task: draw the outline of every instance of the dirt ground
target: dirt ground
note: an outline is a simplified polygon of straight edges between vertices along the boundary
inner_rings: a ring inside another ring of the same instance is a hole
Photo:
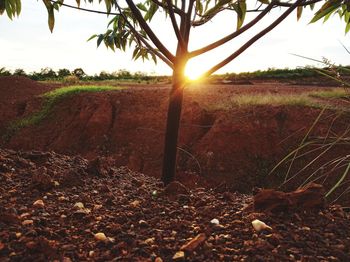
[[[78,156],[70,157],[51,152],[0,150],[0,261],[157,261],[310,261],[350,261],[350,216],[338,206],[324,208],[278,212],[249,211],[244,207],[252,202],[252,197],[238,193],[225,192],[220,188],[211,189],[197,188],[191,190],[176,182],[165,188],[159,180],[130,170],[124,167],[117,167],[110,160],[103,158],[91,161]],[[253,227],[253,223],[266,223],[264,228]]]
[[[39,95],[58,86],[41,84],[22,77],[0,78],[0,214],[0,261],[217,261],[350,261],[350,217],[348,212],[349,194],[341,194],[349,183],[346,179],[336,193],[341,206],[328,203],[316,208],[302,207],[295,202],[293,209],[274,211],[270,209],[257,210],[256,196],[243,193],[263,192],[254,187],[275,187],[281,183],[289,165],[282,165],[274,175],[265,176],[280,159],[298,146],[322,109],[297,106],[277,106],[221,107],[233,96],[245,93],[299,93],[320,89],[313,86],[288,85],[275,82],[257,82],[244,85],[198,85],[186,90],[181,123],[177,179],[182,182],[166,187],[158,180],[161,165],[165,119],[169,86],[130,86],[123,90],[75,95],[59,102],[48,117],[37,125],[22,129],[9,138],[3,136],[12,122],[40,110],[42,101]],[[332,138],[340,134],[348,138],[349,114],[327,109],[310,134],[310,142],[325,136]],[[312,169],[332,159],[348,155],[349,143],[343,143],[328,149],[326,153],[314,160],[319,151],[314,151],[319,144],[305,150],[311,153],[296,160],[291,170],[292,174],[309,164]],[[284,190],[294,189],[312,171],[306,170],[284,186]],[[322,183],[327,187],[343,173],[341,167],[337,172],[325,173]],[[267,224],[262,231],[254,228],[252,222],[257,219]],[[284,201],[267,198],[268,204],[276,207]]]

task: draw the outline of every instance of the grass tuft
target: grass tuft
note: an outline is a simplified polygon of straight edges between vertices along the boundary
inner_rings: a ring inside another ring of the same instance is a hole
[[[312,92],[311,91],[310,96],[314,97],[323,98],[335,99],[348,98],[349,96],[349,91],[344,89],[334,89],[330,90],[320,91]]]
[[[231,100],[233,104],[234,104],[241,107],[242,106],[259,105],[284,105],[305,106],[313,106],[313,102],[308,96],[304,94],[298,95],[289,95],[267,94],[259,94],[251,95],[247,94],[249,95],[239,95],[235,97]]]

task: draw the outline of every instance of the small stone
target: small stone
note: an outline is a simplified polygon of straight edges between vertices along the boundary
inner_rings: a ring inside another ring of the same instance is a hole
[[[18,232],[15,234],[17,238],[20,238],[22,235],[22,233]]]
[[[84,204],[82,202],[78,202],[74,204],[74,207],[78,209],[84,209]]]
[[[148,223],[144,220],[141,220],[138,222],[140,226],[144,227],[148,227]]]
[[[32,220],[24,220],[22,223],[23,226],[32,225],[33,225],[34,221]]]
[[[31,215],[31,214],[27,212],[20,215],[21,220],[23,218],[25,218]]]
[[[58,181],[54,181],[54,186],[56,186],[56,187],[60,185]]]
[[[211,220],[210,223],[215,225],[219,225],[219,220],[215,218]]]
[[[176,252],[172,259],[176,261],[181,261],[185,259],[185,253],[183,251],[180,251]]]
[[[140,201],[138,200],[136,200],[132,202],[131,201],[130,206],[131,206],[135,208],[140,206]]]
[[[95,254],[95,252],[93,251],[89,251],[89,257],[93,257]]]
[[[149,238],[144,241],[145,244],[150,245],[154,244],[155,240],[154,236],[153,238]]]
[[[61,201],[65,201],[66,199],[66,197],[62,196],[58,197],[58,200]]]
[[[154,261],[155,262],[163,262],[162,258],[158,257],[156,257]]]
[[[255,231],[259,232],[263,230],[272,230],[272,228],[271,227],[267,225],[263,222],[257,219],[256,218],[253,222],[252,220],[252,225],[255,230]]]
[[[104,242],[108,241],[108,239],[104,233],[100,232],[98,234],[97,232],[94,236],[96,240],[100,241],[104,241]]]
[[[201,233],[185,244],[179,249],[181,250],[191,252],[193,251],[206,240],[206,235],[203,233]]]
[[[44,208],[45,204],[44,204],[43,200],[36,200],[33,204],[34,207],[37,208]]]

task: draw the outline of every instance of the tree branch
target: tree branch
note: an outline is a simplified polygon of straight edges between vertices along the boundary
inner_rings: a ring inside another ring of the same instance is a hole
[[[147,23],[144,19],[142,15],[134,3],[133,0],[126,0],[127,3],[131,11],[140,25],[142,29],[146,32],[150,39],[163,55],[173,63],[175,59],[173,55],[170,52],[162,43],[154,33]]]
[[[236,31],[209,45],[197,50],[193,51],[189,53],[189,57],[192,58],[214,49],[224,44],[233,39],[252,27],[257,23],[272,9],[274,5],[272,1],[258,16],[248,23]]]
[[[151,52],[158,57],[172,69],[173,69],[173,63],[170,61],[164,56],[154,48],[142,37],[140,35],[135,28],[129,21],[122,11],[121,8],[117,2],[116,5],[121,16],[122,16],[129,27],[129,28],[136,38],[146,46],[150,51]]]
[[[324,0],[309,0],[302,3],[297,4],[297,6],[306,6],[317,3],[322,1]],[[290,3],[277,1],[276,4],[276,6],[285,7],[290,7],[296,4],[299,1],[297,1],[294,3]]]
[[[191,18],[194,5],[195,1],[196,0],[191,0],[189,1],[188,10],[186,14],[185,21],[185,37],[184,37],[186,42],[188,43],[189,40],[189,36],[191,27]]]
[[[202,77],[207,77],[209,76],[230,62],[240,55],[242,53],[254,43],[277,26],[279,24],[287,17],[288,17],[291,12],[302,2],[305,0],[297,0],[293,5],[288,8],[285,12],[272,23],[267,27],[254,36],[242,46],[235,52],[222,61],[216,65],[214,66],[202,75]]]
[[[174,12],[173,6],[171,0],[167,0],[167,7],[172,24],[175,34],[180,44],[181,48],[184,48],[185,46],[184,40],[181,34],[175,17]]]
[[[51,3],[58,4],[62,6],[64,6],[69,8],[78,10],[88,12],[100,14],[111,15],[119,15],[119,13],[107,12],[103,11],[99,11],[91,9],[83,8],[67,4],[62,3],[58,1],[50,0],[49,0]]]

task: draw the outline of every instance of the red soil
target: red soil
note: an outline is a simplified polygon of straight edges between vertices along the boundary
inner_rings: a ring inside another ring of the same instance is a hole
[[[186,90],[179,141],[178,176],[188,184],[203,183],[202,176],[213,182],[226,181],[230,187],[245,192],[250,191],[253,186],[276,186],[282,179],[266,179],[265,174],[285,155],[297,146],[321,110],[306,107],[288,106],[253,106],[242,108],[235,107],[225,110],[208,110],[214,105],[221,103],[231,96],[244,93],[280,93],[284,94],[306,92],[317,88],[298,86],[288,86],[273,82],[242,86],[205,85]],[[165,86],[144,87],[131,87],[125,90],[96,93],[80,94],[66,99],[56,105],[52,114],[40,124],[22,129],[7,142],[3,142],[2,147],[24,150],[53,150],[60,153],[74,155],[79,154],[90,159],[100,156],[112,157],[118,165],[128,165],[131,169],[159,177],[162,157],[163,138],[169,87]],[[24,78],[2,78],[0,82],[1,102],[0,128],[6,126],[10,120],[29,114],[40,107],[40,100],[35,96],[50,89],[50,88]],[[341,133],[348,127],[349,115],[342,116],[333,122],[334,112],[328,110],[312,133],[313,137],[326,135],[331,129],[331,133]],[[329,151],[328,157],[348,152],[349,145]]]

